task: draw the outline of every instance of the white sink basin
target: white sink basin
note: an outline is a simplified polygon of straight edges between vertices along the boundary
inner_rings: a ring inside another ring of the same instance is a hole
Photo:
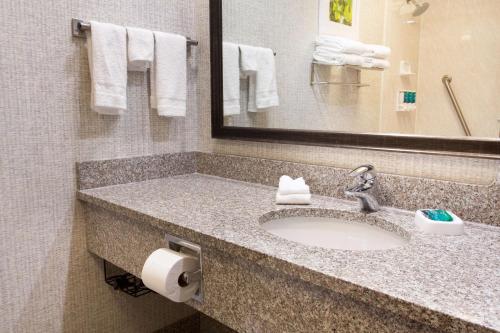
[[[341,219],[328,217],[286,217],[268,221],[262,224],[263,228],[270,233],[285,239],[307,245],[320,247],[329,249],[352,250],[384,250],[399,247],[404,245],[408,242],[405,238],[394,232],[388,231],[376,226],[365,223],[346,221]]]

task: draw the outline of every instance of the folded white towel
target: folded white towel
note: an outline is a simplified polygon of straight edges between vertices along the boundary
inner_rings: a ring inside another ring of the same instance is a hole
[[[255,95],[256,107],[259,109],[267,108],[275,106],[279,106],[279,99],[277,89],[276,74],[275,59],[273,51],[271,49],[265,48],[242,45],[240,45],[241,56],[240,60],[241,70],[248,75],[256,75],[255,81],[249,80],[249,90],[253,88],[253,82],[255,82]]]
[[[386,59],[390,56],[391,52],[391,48],[382,45],[370,44],[366,44],[366,52],[362,55],[364,56],[382,59]]]
[[[382,59],[373,58],[369,57],[363,57],[363,60],[362,67],[369,68],[375,68],[386,69],[390,67],[390,62],[386,60]]]
[[[127,107],[127,97],[126,93],[127,85],[127,63],[126,32],[125,28],[116,25],[91,21],[91,31],[87,32],[87,43],[90,73],[91,77],[91,109],[100,114],[113,115],[120,115]]]
[[[169,117],[184,117],[186,113],[187,79],[187,45],[185,36],[154,31],[155,43],[155,54],[153,66],[151,72],[151,105],[153,109],[157,109],[159,115]]]
[[[296,179],[292,179],[291,177],[285,175],[280,177],[279,184],[278,193],[281,195],[304,194],[310,194],[310,189],[308,185],[306,185],[304,179],[301,177]]]
[[[321,63],[332,65],[350,65],[361,66],[363,63],[363,57],[354,54],[340,53],[335,52],[331,51],[329,47],[317,47],[313,54],[314,60]]]
[[[153,32],[149,30],[141,29],[137,28],[127,27],[128,47],[128,71],[138,71],[143,72],[147,70],[151,65],[154,59],[154,39]]]
[[[311,204],[311,194],[298,194],[282,195],[278,193],[276,195],[276,203],[279,204],[300,205],[304,204],[305,205]]]
[[[327,35],[319,35],[316,40],[316,46],[326,46],[330,47],[334,51],[340,53],[345,53],[361,55],[367,52],[367,49],[364,43],[347,38],[335,36]]]
[[[223,86],[224,102],[224,116],[240,114],[240,71],[239,60],[240,55],[239,46],[236,44],[224,42],[223,45],[223,80],[224,88]]]

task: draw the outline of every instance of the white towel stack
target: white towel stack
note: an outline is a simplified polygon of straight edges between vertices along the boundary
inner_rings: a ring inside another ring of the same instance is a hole
[[[322,35],[316,39],[316,48],[313,54],[314,60],[320,63],[334,65],[353,65],[368,68],[378,68],[385,69],[390,67],[390,63],[387,59],[391,52],[390,48],[382,45],[366,44],[357,41],[342,37]]]
[[[276,195],[276,204],[288,204],[292,205],[311,204],[311,196],[309,186],[305,184],[305,182],[303,178],[292,179],[291,177],[285,175],[280,177],[278,191]]]

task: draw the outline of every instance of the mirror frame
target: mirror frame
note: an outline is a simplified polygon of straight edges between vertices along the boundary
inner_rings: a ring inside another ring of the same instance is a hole
[[[249,127],[238,127],[224,126],[223,105],[223,70],[222,47],[223,37],[222,8],[222,0],[210,0],[210,42],[212,129],[212,137],[218,139],[242,140],[262,142],[349,148],[355,148],[391,151],[415,152],[444,155],[454,155],[500,159],[500,139],[451,138],[428,136],[405,135],[399,134],[381,134],[338,132],[319,131],[315,130],[308,131],[287,129],[272,129]]]

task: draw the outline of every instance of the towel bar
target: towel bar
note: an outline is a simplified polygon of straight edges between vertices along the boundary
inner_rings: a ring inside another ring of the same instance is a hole
[[[91,29],[90,23],[82,20],[73,18],[71,22],[72,28],[72,35],[75,37],[85,38],[86,37],[85,32]],[[197,46],[199,41],[195,40],[190,39],[192,38],[187,37],[186,36],[187,42],[187,46]]]

